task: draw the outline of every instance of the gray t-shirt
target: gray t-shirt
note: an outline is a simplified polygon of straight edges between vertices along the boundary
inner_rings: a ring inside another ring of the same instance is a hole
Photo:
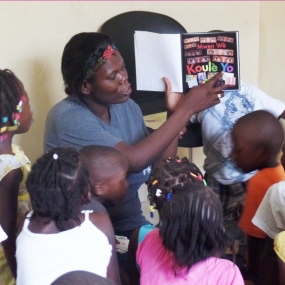
[[[93,197],[91,197],[90,202],[87,204],[82,205],[81,208],[82,212],[84,210],[90,210],[94,212],[102,212],[108,215],[108,213],[105,207],[98,201]]]
[[[44,138],[44,147],[45,151],[55,147],[72,147],[78,150],[87,145],[103,145],[113,147],[117,144],[122,141],[132,145],[145,138],[148,134],[142,115],[141,111],[137,104],[131,99],[127,100],[126,103],[110,105],[110,114],[111,120],[109,125],[104,122],[91,112],[82,101],[75,97],[67,97],[53,107],[49,112],[46,119]],[[114,207],[110,207],[106,208],[109,214],[114,227],[115,232],[132,230],[143,225],[148,223],[142,213],[137,189],[148,179],[151,170],[151,166],[139,173],[129,173],[127,178],[130,185],[126,196],[121,204]]]

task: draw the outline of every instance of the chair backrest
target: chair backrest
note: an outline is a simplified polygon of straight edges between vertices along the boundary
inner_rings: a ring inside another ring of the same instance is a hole
[[[134,47],[134,34],[136,30],[143,31],[147,31],[161,33],[182,33],[186,32],[183,26],[173,19],[165,15],[150,12],[140,11],[133,11],[117,15],[105,22],[101,28],[101,32],[109,36],[115,43],[118,47],[121,54],[124,59],[129,76],[129,81],[132,87],[132,92],[131,97],[141,108],[143,115],[152,114],[165,111],[165,97],[163,92],[137,91],[136,86],[135,54]]]
[[[122,13],[106,21],[99,30],[110,37],[118,47],[119,50],[125,62],[129,77],[129,81],[132,87],[132,92],[131,97],[141,108],[143,115],[153,114],[166,111],[165,102],[165,96],[164,92],[160,92],[140,91],[136,90],[136,76],[135,61],[134,38],[134,34],[136,30],[163,33],[185,33],[186,30],[180,23],[168,16],[156,13],[143,11],[132,11],[130,12]],[[198,134],[195,130],[195,137],[194,140],[187,142],[190,138],[184,139],[183,147],[194,147],[202,145],[201,132],[198,126],[194,130],[198,129]],[[192,130],[189,131],[194,134]]]

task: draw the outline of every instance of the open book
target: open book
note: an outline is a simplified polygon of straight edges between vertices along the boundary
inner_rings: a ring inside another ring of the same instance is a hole
[[[220,71],[224,71],[223,78],[224,83],[230,85],[226,90],[238,90],[240,85],[239,66],[239,43],[238,32],[214,32],[196,33],[174,34],[159,34],[150,32],[136,31],[134,36],[137,85],[137,90],[154,91],[165,91],[165,85],[162,77],[168,77],[172,84],[172,90],[175,92],[186,92],[191,88],[197,85],[204,83]]]

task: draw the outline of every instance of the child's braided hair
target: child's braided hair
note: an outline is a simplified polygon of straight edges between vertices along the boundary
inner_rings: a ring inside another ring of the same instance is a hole
[[[33,213],[32,220],[34,216],[46,217],[52,220],[54,220],[59,230],[65,231],[64,222],[73,219],[80,223],[78,217],[78,213],[82,204],[88,202],[88,191],[90,191],[89,175],[88,170],[84,162],[84,158],[73,148],[62,148],[55,148],[46,153],[37,160],[28,176],[26,183],[26,186],[31,198]]]
[[[8,69],[3,69],[5,70],[0,70],[0,119],[1,117],[0,123],[0,127],[2,127],[3,126],[5,122],[2,122],[2,118],[7,117],[7,118],[11,125],[13,125],[12,118],[12,114],[13,112],[17,112],[16,107],[20,99],[22,91],[20,85],[19,81],[15,75],[12,71]]]
[[[190,162],[186,157],[174,160],[170,158],[164,160],[163,166],[155,168],[149,179],[148,184],[148,189],[151,211],[151,217],[154,208],[160,211],[164,205],[165,201],[170,200],[172,196],[179,187],[179,185],[182,186],[187,182],[188,183],[206,185],[206,183],[200,170],[195,164]]]

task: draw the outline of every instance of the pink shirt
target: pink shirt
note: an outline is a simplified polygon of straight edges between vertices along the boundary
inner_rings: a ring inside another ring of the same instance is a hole
[[[212,257],[193,265],[188,272],[181,273],[176,276],[173,271],[172,253],[171,253],[164,248],[157,228],[148,234],[138,248],[136,258],[137,256],[137,262],[140,268],[141,275],[140,282],[141,285],[165,285],[169,284],[176,285],[218,285],[244,285],[244,282],[238,267],[228,260]]]

